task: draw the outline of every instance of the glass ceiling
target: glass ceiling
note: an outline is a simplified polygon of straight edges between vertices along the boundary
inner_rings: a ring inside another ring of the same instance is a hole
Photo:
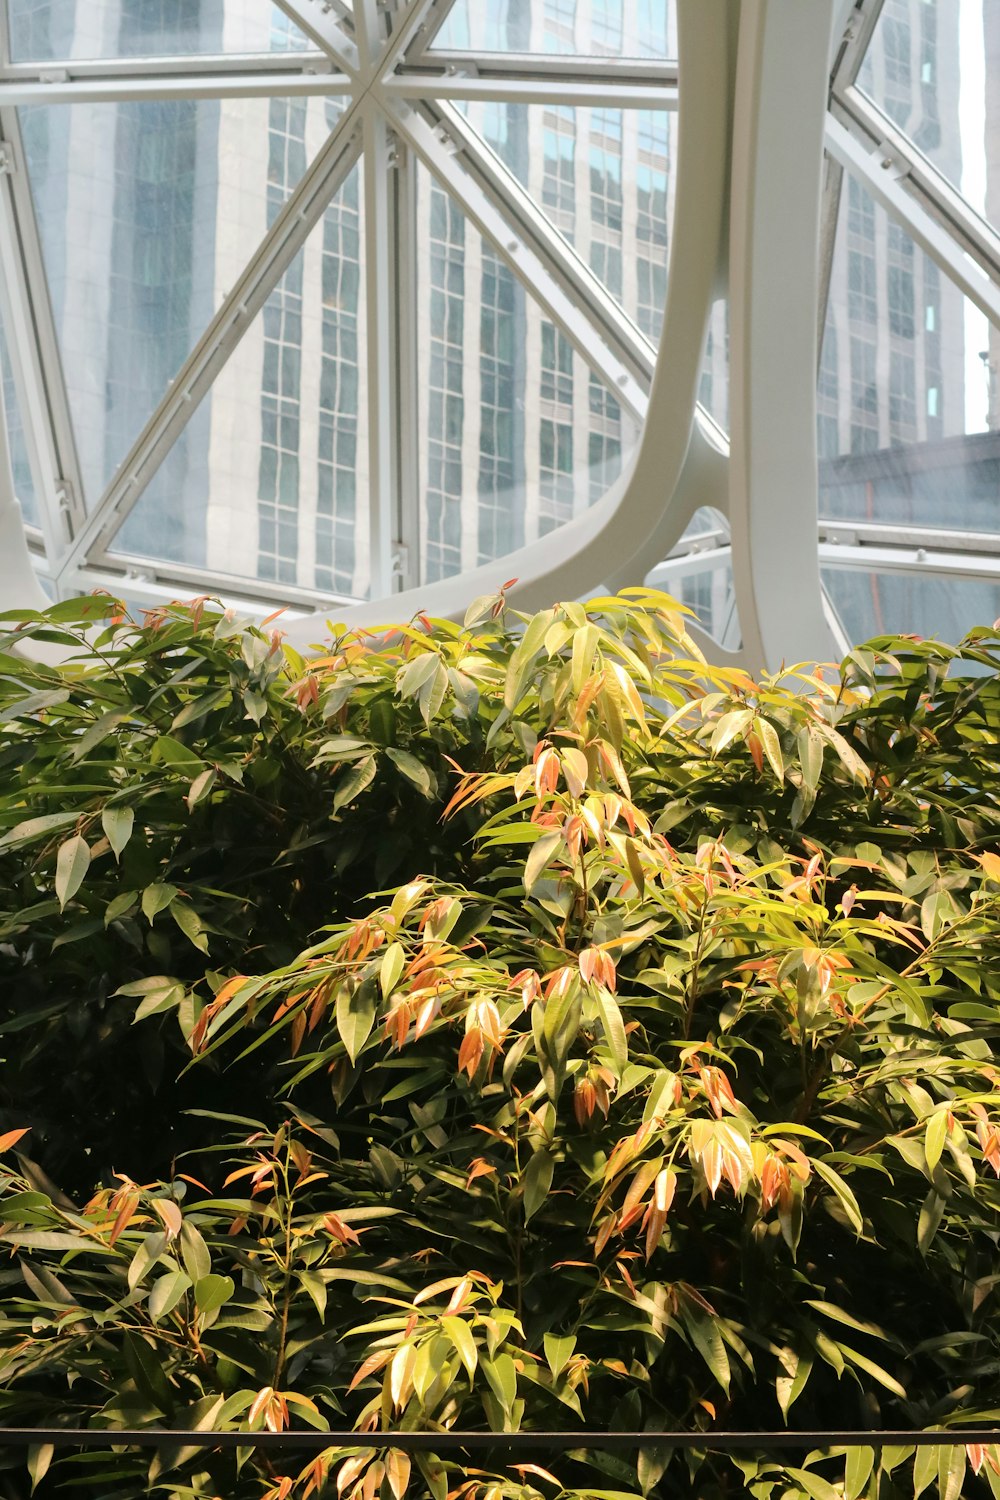
[[[601,500],[638,447],[662,323],[674,226],[678,36],[674,0],[392,0],[388,52],[376,67],[365,24],[379,25],[373,0],[320,7],[298,0],[5,0],[0,0],[0,135],[17,167],[1,200],[21,251],[11,284],[29,302],[37,352],[0,321],[0,372],[14,486],[41,574],[62,591],[119,583],[136,597],[209,590],[306,608],[373,597],[462,572],[544,538]],[[878,181],[831,158],[824,201],[827,270],[818,385],[819,540],[824,582],[849,636],[887,628],[948,635],[1000,612],[1000,332],[968,272],[1000,282],[1000,105],[986,80],[1000,76],[1000,6],[996,0],[860,0],[831,79],[831,125],[892,163],[902,188],[889,207]],[[650,572],[690,604],[709,633],[733,645],[732,581],[725,522],[705,511],[665,561],[649,558]],[[728,306],[714,308],[698,394],[704,411],[723,431],[728,423]],[[948,226],[952,249],[930,251],[922,214]]]

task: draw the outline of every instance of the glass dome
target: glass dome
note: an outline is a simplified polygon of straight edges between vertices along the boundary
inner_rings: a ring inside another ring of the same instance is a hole
[[[575,592],[650,578],[687,602],[722,655],[753,654],[754,516],[768,487],[753,402],[764,378],[751,331],[756,283],[782,276],[773,256],[742,257],[753,220],[734,132],[726,264],[689,336],[669,290],[703,211],[696,193],[680,191],[685,144],[708,129],[698,113],[696,0],[47,0],[0,0],[0,360],[5,427],[0,486],[16,495],[36,575],[50,596],[105,586],[139,604],[210,591],[249,609],[346,617],[363,600],[386,613],[446,581],[562,548]],[[950,636],[1000,613],[1000,108],[985,83],[1000,66],[1000,13],[991,0],[842,0],[828,7],[815,95],[828,77],[814,317],[791,314],[779,335],[816,353],[815,437],[804,435],[813,556],[801,574],[822,591],[834,642],[889,629]],[[657,486],[647,458],[658,390],[687,359],[696,381],[664,514],[602,577],[596,518],[632,485]],[[768,52],[751,82],[742,32],[732,89],[737,109],[782,107],[765,85]],[[776,135],[752,177],[761,204],[784,170]],[[743,511],[731,497],[744,471],[751,491]],[[790,73],[784,135],[797,130]]]

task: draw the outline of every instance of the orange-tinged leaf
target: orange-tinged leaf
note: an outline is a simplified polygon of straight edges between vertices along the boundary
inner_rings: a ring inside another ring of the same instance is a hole
[[[274,1393],[272,1387],[265,1385],[257,1394],[249,1410],[247,1420],[251,1426],[263,1412]]]
[[[9,1131],[0,1136],[0,1152],[8,1150],[16,1144],[32,1127],[29,1126]]]
[[[986,877],[1000,884],[1000,854],[987,852],[976,856]]]
[[[399,1346],[392,1356],[389,1373],[389,1386],[391,1398],[394,1406],[397,1410],[405,1406],[412,1388],[412,1379],[417,1353],[415,1346],[406,1343]]]
[[[336,1488],[339,1496],[360,1477],[374,1456],[373,1452],[366,1452],[362,1451],[347,1458],[338,1471],[336,1479]]]
[[[112,1228],[108,1243],[114,1245],[120,1235],[134,1216],[137,1210],[140,1195],[136,1191],[125,1194]]]
[[[153,1199],[152,1206],[162,1221],[167,1232],[168,1242],[176,1238],[180,1233],[183,1221],[180,1207],[170,1199]]]
[[[392,1356],[393,1350],[384,1350],[373,1353],[366,1358],[356,1372],[348,1387],[348,1392],[352,1391],[366,1378],[375,1373],[387,1364]]]
[[[409,1455],[401,1450],[393,1449],[388,1454],[385,1461],[387,1479],[395,1500],[401,1500],[407,1489],[409,1482],[411,1467],[411,1461]]]

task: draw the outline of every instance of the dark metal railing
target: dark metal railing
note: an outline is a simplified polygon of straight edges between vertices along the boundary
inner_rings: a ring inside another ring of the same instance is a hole
[[[723,1453],[727,1451],[856,1447],[990,1445],[1000,1441],[1000,1427],[973,1426],[940,1430],[802,1431],[739,1432],[711,1431],[534,1432],[420,1431],[385,1430],[366,1434],[353,1431],[288,1430],[280,1432],[211,1431],[158,1428],[125,1429],[103,1428],[0,1428],[0,1447],[44,1445],[79,1448],[180,1446],[207,1449],[255,1448],[268,1450],[285,1449],[314,1452],[332,1448],[361,1450],[395,1448],[408,1452],[445,1452],[502,1449],[506,1455],[592,1448],[615,1451],[649,1448],[701,1448]]]

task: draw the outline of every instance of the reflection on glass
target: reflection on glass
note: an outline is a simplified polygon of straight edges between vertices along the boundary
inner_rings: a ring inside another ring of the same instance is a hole
[[[677,57],[675,0],[456,0],[434,40],[435,48],[491,53],[550,53],[566,55],[669,59]]]
[[[711,314],[698,391],[698,400],[724,431],[728,431],[729,423],[728,401],[729,397],[729,309],[728,298],[715,303]]]
[[[433,580],[491,560],[552,531],[602,497],[637,441],[637,431],[603,383],[599,381],[464,217],[457,205],[422,170],[418,179],[419,381],[420,403],[421,577]]]
[[[127,56],[209,55],[223,53],[257,53],[309,47],[308,39],[280,9],[261,0],[115,0],[9,0],[11,54],[13,61],[33,61],[110,59]]]
[[[993,532],[1000,528],[1000,407],[994,370],[995,337],[983,336],[961,293],[856,181],[845,175],[818,389],[818,432],[820,459],[820,509],[823,516]]]
[[[366,373],[363,305],[359,301],[360,268],[364,253],[363,214],[356,166],[253,323],[185,430],[186,441],[176,467],[162,466],[114,543],[117,551],[199,565],[229,576],[286,583],[344,597],[365,597],[369,580],[366,405],[362,396]],[[282,135],[285,122],[272,119],[272,136]]]
[[[88,507],[97,501],[264,233],[275,206],[293,189],[327,128],[321,100],[243,100],[35,106],[19,113]],[[167,461],[185,468],[182,452]]]
[[[859,76],[859,85],[966,199],[974,210],[1000,224],[1000,112],[993,83],[1000,70],[1000,9],[994,0],[886,0]]]
[[[992,625],[1000,612],[1000,586],[984,581],[937,575],[918,576],[899,573],[877,573],[836,568],[823,570],[822,578],[850,641],[859,642],[887,633],[913,634],[955,644],[975,625]]]
[[[665,110],[630,110],[493,103],[468,106],[468,119],[634,321],[652,341],[658,340],[665,303],[669,238],[674,206],[672,163],[676,145],[677,116]]]
[[[38,508],[29,463],[23,428],[4,329],[0,322],[0,422],[6,422],[9,451],[15,497],[19,503],[25,521],[34,525],[39,525]],[[0,474],[0,486],[4,477]]]

